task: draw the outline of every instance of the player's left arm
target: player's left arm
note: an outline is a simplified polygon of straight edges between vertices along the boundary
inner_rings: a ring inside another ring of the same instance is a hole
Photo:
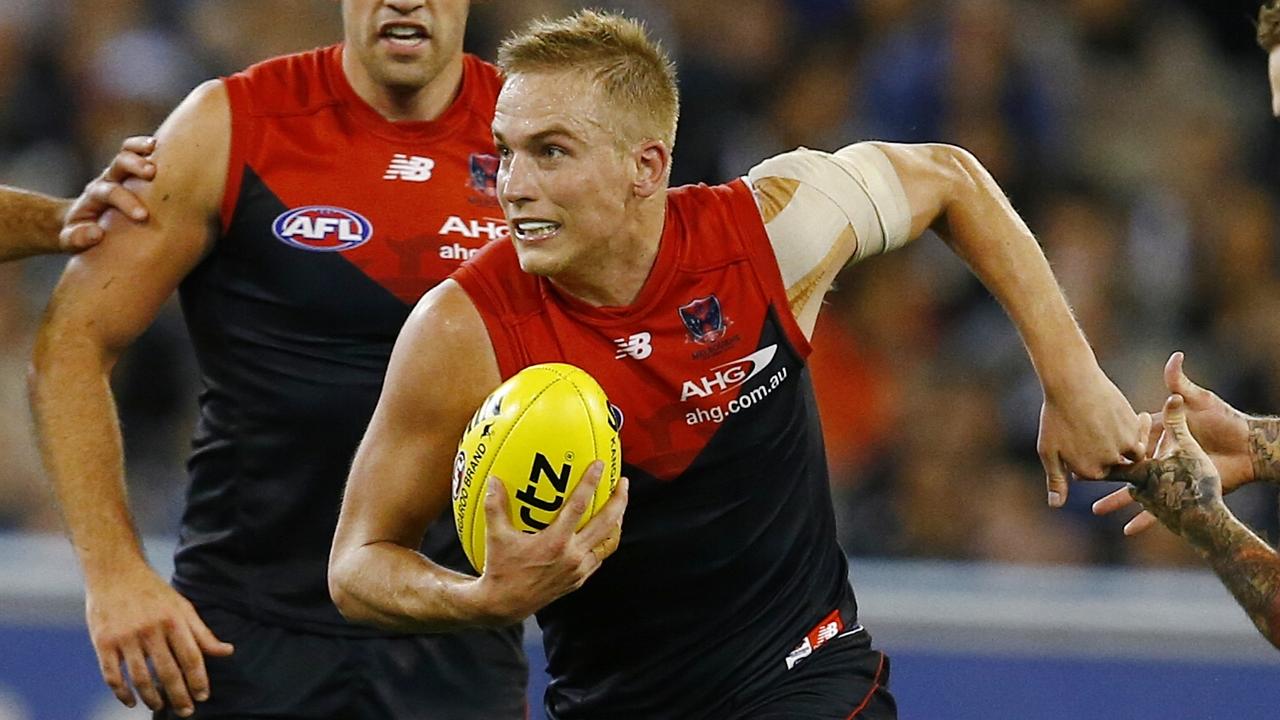
[[[1101,477],[1110,467],[1144,457],[1147,427],[1098,364],[1090,346],[1079,327],[1037,241],[990,174],[968,151],[948,145],[901,145],[876,144],[894,166],[911,206],[911,237],[933,228],[1002,304],[1021,334],[1044,391],[1038,449],[1047,474],[1050,504],[1059,505],[1067,498],[1067,469],[1089,478]]]
[[[831,154],[802,150],[765,161],[749,173],[798,321],[810,332],[822,297],[841,268],[854,261],[902,246],[933,228],[1004,306],[1023,338],[1044,391],[1039,448],[1048,479],[1050,504],[1061,505],[1067,494],[1067,469],[1090,478],[1102,477],[1110,466],[1143,456],[1147,431],[1143,422],[1099,366],[1062,293],[1035,238],[985,168],[967,151],[950,145],[934,144],[907,145],[875,142],[854,144]],[[835,238],[821,241],[815,251],[813,238]]]

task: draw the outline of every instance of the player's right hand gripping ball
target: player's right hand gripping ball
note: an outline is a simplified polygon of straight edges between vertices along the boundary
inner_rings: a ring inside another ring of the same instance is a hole
[[[465,554],[477,570],[483,572],[485,561],[485,522],[484,500],[489,477],[498,476],[506,488],[512,523],[518,529],[531,534],[547,527],[562,509],[591,462],[599,458],[604,464],[604,474],[579,528],[604,506],[616,487],[621,471],[620,429],[623,417],[592,376],[571,364],[549,363],[527,367],[506,381],[484,401],[467,426],[454,461],[452,488],[454,520]]]

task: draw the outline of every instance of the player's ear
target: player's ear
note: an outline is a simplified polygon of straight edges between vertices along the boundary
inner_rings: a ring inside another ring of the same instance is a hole
[[[666,187],[671,161],[671,152],[665,143],[659,140],[648,140],[638,146],[634,152],[635,172],[634,188],[637,195],[644,198],[650,197]]]

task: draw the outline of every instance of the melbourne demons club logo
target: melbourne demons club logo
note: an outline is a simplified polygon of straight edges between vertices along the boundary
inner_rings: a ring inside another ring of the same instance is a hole
[[[724,315],[719,301],[714,293],[705,297],[695,299],[687,304],[679,307],[679,313],[691,340],[698,343],[708,345],[715,343],[723,337],[729,324],[728,320]]]
[[[489,154],[474,153],[470,155],[469,168],[470,187],[476,192],[490,199],[496,199],[497,192],[496,185],[496,180],[499,163],[499,158],[495,155]]]

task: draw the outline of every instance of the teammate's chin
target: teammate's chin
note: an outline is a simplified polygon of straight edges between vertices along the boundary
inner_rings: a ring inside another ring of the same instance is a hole
[[[381,48],[377,50],[376,79],[382,85],[393,88],[418,89],[428,84],[435,74],[431,65],[433,55],[427,49],[412,55],[406,55],[403,50],[390,51]]]

